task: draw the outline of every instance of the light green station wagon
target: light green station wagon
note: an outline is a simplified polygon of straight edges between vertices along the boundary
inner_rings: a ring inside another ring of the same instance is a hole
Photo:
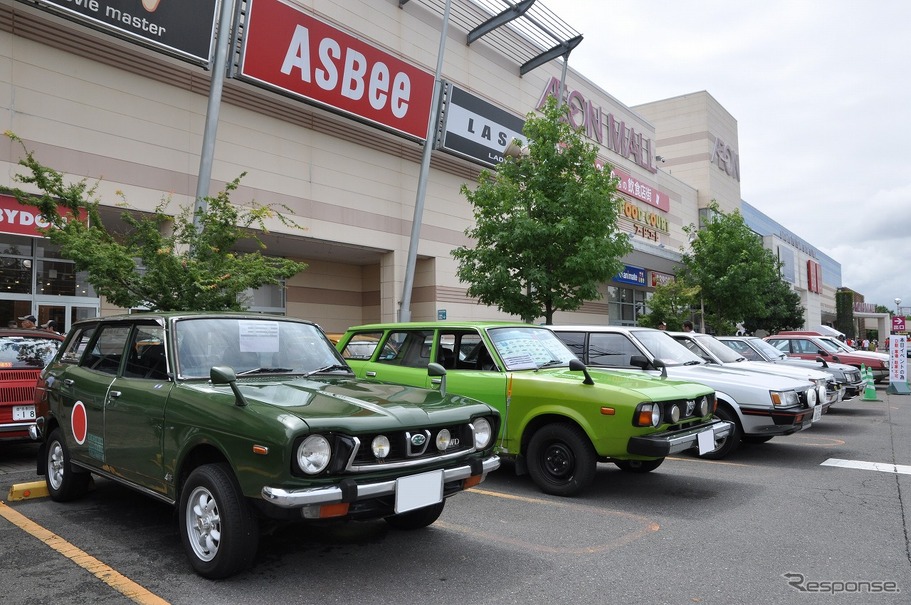
[[[497,442],[499,454],[515,458],[519,473],[528,473],[543,492],[567,496],[579,493],[594,480],[597,461],[612,462],[625,471],[646,472],[656,469],[668,455],[691,449],[706,453],[731,432],[731,423],[713,419],[715,395],[710,387],[641,373],[587,368],[547,327],[513,323],[414,322],[355,326],[348,329],[336,346],[358,377],[390,383],[435,388],[481,400],[500,411],[502,422]]]

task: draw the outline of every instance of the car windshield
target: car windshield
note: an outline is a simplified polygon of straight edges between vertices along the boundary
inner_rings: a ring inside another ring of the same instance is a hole
[[[0,369],[41,369],[51,360],[56,353],[60,344],[60,340],[49,338],[37,338],[16,335],[0,337]]]
[[[832,352],[844,351],[842,352],[852,353],[857,350],[840,341],[836,339],[826,338],[820,338],[823,344],[833,347],[829,350]]]
[[[351,371],[321,331],[314,324],[265,318],[192,318],[179,320],[176,324],[177,350],[177,367],[181,378],[208,378],[212,366],[230,366],[238,375],[344,373]]]
[[[667,366],[686,365],[698,365],[706,363],[701,359],[665,332],[658,330],[644,329],[642,330],[633,330],[629,333],[650,353],[652,357],[661,361]]]
[[[828,340],[823,338],[821,338],[814,341],[825,350],[830,353],[849,352],[855,352],[851,349],[846,346],[844,350],[839,346]]]
[[[702,347],[708,351],[722,363],[732,363],[744,361],[744,357],[712,336],[706,335],[695,336],[696,342]]]
[[[752,347],[760,351],[766,359],[775,360],[782,360],[787,359],[788,356],[784,353],[760,338],[753,338],[748,341]]]
[[[547,328],[530,326],[526,327],[507,327],[490,329],[488,333],[497,352],[508,370],[537,369],[544,367],[552,367],[567,366],[570,360],[577,358],[572,351]]]

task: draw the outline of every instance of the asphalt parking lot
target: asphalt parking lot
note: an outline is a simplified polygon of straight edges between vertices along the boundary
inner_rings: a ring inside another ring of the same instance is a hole
[[[184,557],[172,508],[99,478],[88,495],[75,503],[57,504],[46,498],[8,500],[10,485],[34,481],[35,444],[0,445],[0,576],[4,603],[286,603],[415,602],[449,604],[566,603],[718,604],[839,602],[888,604],[909,602],[911,571],[907,522],[911,503],[911,396],[889,395],[879,387],[876,401],[843,401],[810,430],[761,445],[746,445],[724,461],[707,461],[684,455],[669,458],[656,472],[643,475],[625,473],[610,464],[600,464],[595,487],[580,498],[563,499],[540,494],[527,477],[516,477],[509,463],[474,490],[451,498],[439,522],[424,531],[398,532],[377,521],[324,528],[284,527],[262,538],[254,568],[229,580],[214,582],[195,576]]]

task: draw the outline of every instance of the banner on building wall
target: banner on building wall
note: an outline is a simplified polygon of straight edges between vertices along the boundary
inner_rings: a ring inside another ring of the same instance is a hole
[[[665,193],[633,177],[628,173],[613,166],[611,174],[618,179],[617,190],[665,212],[670,212],[670,203],[669,196]]]
[[[0,233],[4,233],[34,237],[44,237],[39,230],[48,227],[49,223],[43,218],[35,207],[21,204],[14,196],[0,194]],[[58,212],[62,217],[70,214],[68,209],[62,206],[58,206]],[[83,210],[79,220],[85,221],[87,216]]]
[[[447,84],[447,100],[445,108],[443,133],[441,149],[489,167],[494,167],[503,161],[503,151],[513,140],[518,139],[525,145],[527,140],[522,133],[525,121],[522,117],[512,114],[452,84]]]
[[[36,0],[39,7],[112,35],[168,53],[182,59],[205,66],[209,65],[213,49],[218,0],[124,0]],[[19,0],[30,5],[35,3]]]
[[[421,140],[425,140],[433,95],[434,75],[408,63],[365,41],[315,18],[298,7],[279,0],[247,0],[247,12],[243,30],[243,40],[238,78],[323,107],[389,130]]]
[[[646,270],[643,268],[626,265],[622,271],[613,278],[614,282],[640,286],[646,286]]]

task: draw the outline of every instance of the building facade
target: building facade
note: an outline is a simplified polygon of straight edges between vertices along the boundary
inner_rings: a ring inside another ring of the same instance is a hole
[[[211,164],[210,196],[244,173],[232,201],[282,205],[299,228],[270,222],[266,253],[308,262],[309,268],[280,287],[253,292],[252,309],[313,319],[332,333],[360,322],[397,320],[411,274],[410,315],[415,319],[507,319],[506,315],[466,297],[466,285],[457,281],[452,249],[470,243],[464,234],[474,217],[459,187],[475,182],[482,168],[495,166],[524,121],[551,94],[563,94],[571,123],[581,128],[618,177],[623,204],[619,223],[634,245],[623,272],[602,288],[602,297],[573,313],[556,313],[556,322],[635,324],[655,286],[673,277],[687,243],[685,227],[699,224],[702,209],[714,198],[727,211],[741,206],[736,120],[706,91],[629,108],[548,50],[567,52],[581,38],[539,2],[539,14],[487,31],[493,14],[470,0],[453,0],[453,16],[446,29],[437,1],[244,0],[235,4],[232,27],[216,28],[222,6],[215,0],[191,3],[163,0],[151,12],[138,0],[101,0],[94,2],[0,0],[0,119],[42,163],[63,172],[69,179],[95,181],[107,224],[117,225],[123,198],[136,212],[150,211],[165,198],[176,209],[195,201],[208,124],[213,57],[217,58],[216,31],[232,32]],[[5,196],[0,226],[3,321],[34,312],[41,322],[53,317],[62,329],[81,317],[115,312],[37,232],[9,228],[27,209]],[[0,146],[1,186],[13,188],[23,148],[5,138]],[[447,31],[440,72],[440,119],[433,121],[435,74],[443,29]],[[408,261],[418,206],[420,226],[413,269]],[[559,42],[552,50],[540,44],[541,27]],[[423,145],[432,145],[428,170],[422,175]]]

